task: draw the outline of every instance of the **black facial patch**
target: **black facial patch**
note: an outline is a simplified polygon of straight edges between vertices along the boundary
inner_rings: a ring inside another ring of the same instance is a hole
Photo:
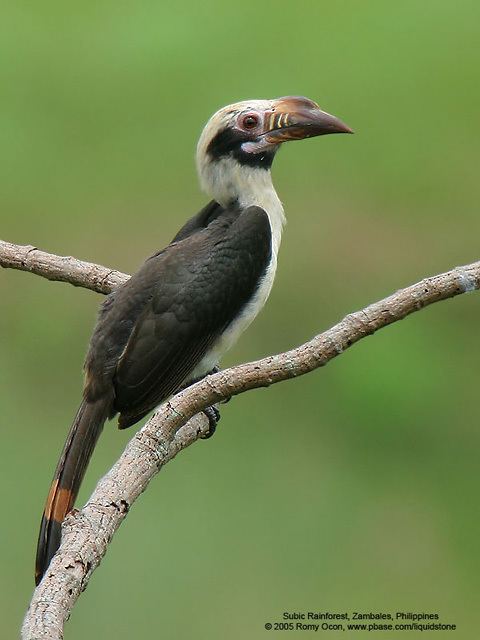
[[[247,133],[227,127],[216,134],[209,144],[207,150],[208,155],[214,160],[218,160],[224,157],[230,156],[236,159],[241,165],[262,168],[266,170],[270,169],[275,155],[276,150],[275,146],[271,149],[257,153],[250,153],[243,151],[242,146],[245,142],[253,141],[257,140]]]

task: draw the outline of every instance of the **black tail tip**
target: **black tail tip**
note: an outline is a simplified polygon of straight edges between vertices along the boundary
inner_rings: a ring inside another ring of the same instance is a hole
[[[61,523],[51,519],[46,519],[45,516],[42,520],[37,550],[35,569],[35,586],[39,585],[53,557],[59,548],[61,540]]]

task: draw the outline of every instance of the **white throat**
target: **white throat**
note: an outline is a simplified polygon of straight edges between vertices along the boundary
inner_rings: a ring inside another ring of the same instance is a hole
[[[204,191],[223,206],[227,206],[236,200],[242,208],[254,205],[262,208],[268,214],[272,235],[272,248],[275,261],[280,244],[283,227],[286,221],[282,204],[273,186],[270,171],[262,168],[244,166],[229,156],[215,161],[205,162],[198,166],[200,181]]]
[[[263,307],[270,293],[276,272],[278,251],[285,219],[283,208],[272,183],[270,171],[242,165],[232,158],[228,157],[219,160],[199,164],[199,174],[202,187],[207,193],[224,207],[235,201],[243,208],[254,205],[261,207],[268,215],[272,236],[272,250],[271,259],[255,293],[241,313],[227,328],[193,372],[192,377],[202,375],[216,365],[223,354],[235,343],[239,336],[249,325]]]

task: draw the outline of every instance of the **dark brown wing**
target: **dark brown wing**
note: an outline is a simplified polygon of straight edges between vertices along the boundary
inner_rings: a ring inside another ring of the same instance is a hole
[[[115,395],[115,409],[122,414],[119,423],[122,428],[134,423],[177,390],[196,367],[211,346],[254,294],[265,272],[271,257],[271,234],[267,214],[257,206],[243,210],[225,211],[210,223],[208,227],[171,245],[163,252],[149,260],[143,268],[148,275],[148,281],[155,278],[155,284],[146,286],[152,292],[135,323],[125,348],[117,363],[114,377]],[[140,282],[146,275],[140,270],[138,275]]]
[[[201,211],[186,222],[169,245],[146,260],[142,266],[126,283],[107,296],[100,309],[96,325],[91,338],[88,352],[85,361],[85,380],[84,395],[87,401],[93,402],[107,394],[113,393],[113,379],[119,359],[124,352],[135,328],[146,307],[152,299],[166,272],[172,271],[170,264],[174,266],[175,256],[184,252],[184,245],[177,246],[180,242],[206,229],[219,215],[229,221],[229,212],[216,202],[211,200]],[[111,417],[117,412],[114,409]]]

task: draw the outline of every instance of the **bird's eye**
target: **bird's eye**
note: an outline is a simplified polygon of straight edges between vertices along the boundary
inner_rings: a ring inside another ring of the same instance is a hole
[[[259,117],[258,115],[253,113],[249,113],[249,114],[244,115],[241,120],[241,127],[247,130],[251,130],[258,126],[259,122]]]

